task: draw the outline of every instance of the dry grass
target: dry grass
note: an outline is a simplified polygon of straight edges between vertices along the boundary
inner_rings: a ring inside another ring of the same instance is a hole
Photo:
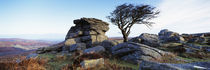
[[[64,67],[63,66],[61,70],[137,70],[138,69],[138,65],[133,65],[125,62],[113,60],[107,59],[105,59],[104,65],[101,65],[96,67],[85,69],[84,69],[80,67],[74,66],[70,64],[66,64]]]
[[[80,56],[76,58],[75,57],[73,64],[67,64],[60,69],[63,70],[134,70],[138,69],[138,65],[136,65],[126,62],[115,59],[111,59],[105,58],[101,55],[99,54],[84,54]],[[100,58],[104,58],[105,60],[104,59],[104,64],[101,65],[96,67],[85,69],[84,69],[80,66],[80,62],[84,61],[83,60],[93,59],[97,59]]]
[[[204,59],[209,59],[210,58],[210,54],[208,53],[200,52],[197,52],[193,53],[187,53],[179,54],[179,56],[186,58],[191,58]]]
[[[184,63],[185,61],[181,59],[179,59],[177,58],[177,54],[170,53],[163,55],[161,59],[154,60],[161,63]]]
[[[32,58],[30,59],[26,59],[18,63],[16,62],[4,62],[0,63],[0,70],[46,70],[44,66],[47,62],[49,60],[36,58]]]

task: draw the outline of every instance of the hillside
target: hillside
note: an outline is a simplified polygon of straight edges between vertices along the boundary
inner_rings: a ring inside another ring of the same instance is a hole
[[[22,53],[28,51],[20,48],[10,47],[0,47],[0,56],[9,55],[13,54],[11,55],[13,55]]]
[[[58,42],[48,41],[38,40],[34,40],[22,39],[16,38],[0,38],[0,56],[9,55],[22,54],[20,53],[32,51],[38,48],[42,47],[46,47],[54,44]]]
[[[45,47],[56,43],[58,42],[49,41],[35,40],[22,39],[16,38],[0,38],[0,47],[14,47],[23,49],[27,50],[36,49],[40,47]]]
[[[0,38],[0,47],[12,47],[10,46],[15,45],[28,46],[39,46],[50,45],[56,43],[56,42],[47,41],[35,40],[22,39],[16,38]]]

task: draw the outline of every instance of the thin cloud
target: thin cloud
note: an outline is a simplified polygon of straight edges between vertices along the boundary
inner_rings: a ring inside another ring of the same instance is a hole
[[[174,0],[163,0],[159,5],[157,8],[159,8],[161,12],[160,16],[156,19],[154,21],[158,24],[156,24],[154,29],[158,29],[158,30],[167,28],[178,32],[185,33],[193,33],[206,32],[210,31],[210,13],[209,15],[210,9],[210,1],[208,0]]]

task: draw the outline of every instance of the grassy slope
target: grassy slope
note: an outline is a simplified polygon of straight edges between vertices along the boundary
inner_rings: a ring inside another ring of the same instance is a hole
[[[71,56],[67,55],[60,56],[62,55],[60,54],[41,54],[38,56],[44,59],[47,59],[48,61],[46,65],[44,66],[48,69],[46,70],[58,70],[64,68],[66,67],[64,66],[71,65],[73,64],[73,60],[74,60]],[[134,64],[128,63],[124,61],[122,61],[115,59],[105,59],[105,65],[101,67],[99,67],[99,69],[106,70],[108,69],[121,70],[127,69],[138,70],[138,64]]]

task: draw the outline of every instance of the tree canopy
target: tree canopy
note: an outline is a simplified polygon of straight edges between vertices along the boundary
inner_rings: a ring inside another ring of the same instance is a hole
[[[131,31],[130,31],[133,25],[136,24],[143,24],[147,26],[147,27],[151,27],[154,22],[150,22],[149,20],[150,20],[157,17],[157,16],[160,12],[157,10],[154,9],[156,8],[149,5],[139,5],[127,4],[124,4],[117,6],[115,10],[109,14],[111,14],[111,15],[106,17],[109,19],[110,19],[110,20],[113,24],[118,26],[118,27],[121,31],[122,35],[123,33],[124,42],[128,41],[128,37]]]

